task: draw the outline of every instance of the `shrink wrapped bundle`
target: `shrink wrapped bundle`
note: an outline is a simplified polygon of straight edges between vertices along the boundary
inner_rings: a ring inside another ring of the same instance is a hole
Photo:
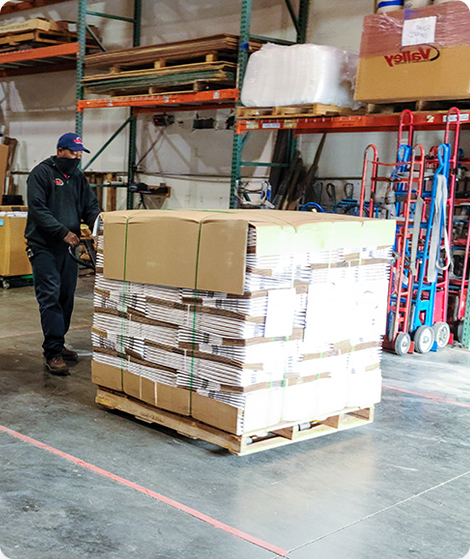
[[[309,44],[286,46],[267,44],[250,56],[245,76],[241,96],[242,104],[248,107],[279,106],[314,103],[352,108],[356,108],[360,105],[354,101],[354,87],[359,55],[352,52],[344,51],[334,47]]]

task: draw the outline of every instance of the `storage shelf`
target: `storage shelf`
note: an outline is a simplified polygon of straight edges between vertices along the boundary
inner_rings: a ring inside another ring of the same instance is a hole
[[[34,73],[66,70],[76,68],[76,60],[79,50],[79,42],[71,42],[52,46],[21,50],[4,53],[0,53],[0,78]]]
[[[372,114],[366,115],[362,114],[342,116],[331,116],[296,118],[283,117],[277,118],[269,118],[243,119],[237,121],[237,134],[259,130],[294,130],[297,134],[320,133],[374,132],[397,131],[400,123],[400,113],[391,113],[389,114]],[[414,112],[414,126],[416,130],[440,130],[446,127],[447,111],[427,111],[425,112]],[[470,110],[461,110],[461,127],[470,127]]]
[[[140,112],[146,112],[145,108],[162,108],[166,109],[171,108],[172,111],[181,110],[205,109],[227,107],[234,107],[238,97],[238,89],[222,89],[220,90],[211,90],[196,92],[187,92],[164,94],[132,96],[127,96],[82,100],[78,100],[77,105],[77,110],[81,113],[84,109],[122,107],[132,107],[136,108],[135,113]]]

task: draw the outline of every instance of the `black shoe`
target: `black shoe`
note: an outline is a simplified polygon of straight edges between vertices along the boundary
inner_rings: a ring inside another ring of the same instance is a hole
[[[59,376],[66,376],[70,375],[67,365],[64,361],[61,356],[60,356],[49,359],[46,359],[46,366],[50,373]]]
[[[78,353],[74,351],[68,349],[64,347],[61,355],[62,359],[68,361],[78,361]]]

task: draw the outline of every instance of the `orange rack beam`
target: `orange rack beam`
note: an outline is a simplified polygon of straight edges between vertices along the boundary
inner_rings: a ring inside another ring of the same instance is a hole
[[[17,62],[37,61],[37,60],[70,55],[78,55],[79,45],[76,41],[72,43],[67,43],[51,46],[4,53],[0,54],[0,68],[2,64],[13,64]]]
[[[186,105],[207,105],[234,104],[238,98],[238,89],[223,89],[221,90],[210,90],[198,92],[187,92],[152,95],[128,96],[83,100],[77,100],[77,110],[81,113],[84,109],[95,108],[126,107],[167,107],[171,106],[174,111],[180,104],[183,108]]]
[[[244,119],[237,122],[237,134],[258,130],[280,130],[285,129],[294,130],[297,134],[314,133],[336,133],[382,131],[395,131],[399,128],[400,113],[380,114],[316,117],[294,118],[268,118]],[[414,128],[420,130],[439,130],[446,127],[447,111],[414,112]],[[461,114],[461,125],[465,127],[470,126],[470,110],[463,110]]]

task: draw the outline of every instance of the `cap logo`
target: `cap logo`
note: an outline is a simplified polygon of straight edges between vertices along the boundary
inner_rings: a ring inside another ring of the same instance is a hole
[[[58,186],[63,186],[64,184],[64,183],[60,178],[56,178],[54,181],[54,184]]]
[[[73,140],[74,142],[74,143],[82,145],[82,140],[79,138],[77,138]]]

